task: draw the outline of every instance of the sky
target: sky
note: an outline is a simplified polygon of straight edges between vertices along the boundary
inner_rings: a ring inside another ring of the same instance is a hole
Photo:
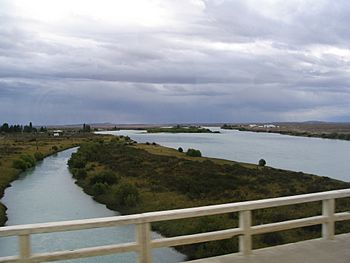
[[[309,121],[350,121],[350,1],[344,0],[137,0],[0,0],[0,122],[19,123],[33,122],[38,125],[111,122],[116,123],[197,123],[236,122]]]

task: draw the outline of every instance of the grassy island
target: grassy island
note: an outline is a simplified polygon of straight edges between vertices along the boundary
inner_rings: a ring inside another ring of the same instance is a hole
[[[209,129],[195,126],[183,126],[177,125],[177,126],[166,128],[162,127],[158,128],[153,128],[147,129],[147,132],[150,133],[220,133],[218,132],[214,132]]]
[[[349,188],[350,184],[329,178],[250,164],[245,164],[224,160],[201,157],[192,157],[173,149],[155,145],[138,144],[125,137],[116,137],[110,140],[94,140],[82,144],[77,153],[73,154],[69,162],[69,167],[78,184],[97,201],[106,205],[110,208],[126,214],[226,203],[308,193],[338,189]],[[238,227],[238,217],[237,213],[230,214],[172,221],[152,224],[152,229],[168,237]],[[321,210],[321,202],[289,206],[259,210],[253,212],[253,224],[258,224],[275,222],[320,214]],[[320,226],[313,226],[298,229],[255,236],[253,244],[255,248],[297,241],[320,236]],[[238,245],[237,238],[227,240],[175,247],[191,259],[213,256],[238,251]],[[350,199],[344,199],[337,202],[337,211],[349,210]],[[343,232],[350,231],[350,224],[338,223],[337,232]]]
[[[44,132],[22,133],[23,132],[4,133],[0,134],[0,199],[4,194],[5,188],[9,187],[11,182],[18,178],[19,174],[29,168],[33,167],[38,162],[47,156],[66,149],[79,145],[83,142],[91,138],[95,138],[100,136],[91,133],[72,131],[64,131],[64,133],[59,136],[53,136],[53,132]],[[6,214],[6,208],[0,201],[0,226],[4,225],[7,219]]]

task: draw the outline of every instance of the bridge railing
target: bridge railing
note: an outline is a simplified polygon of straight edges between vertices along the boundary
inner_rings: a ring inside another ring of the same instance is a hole
[[[350,212],[335,213],[335,199],[350,197],[350,189],[332,191],[284,197],[208,206],[147,213],[123,216],[46,223],[10,226],[0,228],[0,237],[13,236],[18,236],[19,255],[0,258],[0,262],[40,262],[73,259],[127,252],[138,252],[138,263],[151,263],[151,250],[157,248],[190,244],[226,239],[239,235],[239,250],[244,255],[252,254],[252,236],[254,235],[315,225],[322,225],[322,236],[326,239],[334,239],[335,222],[339,221],[350,220]],[[31,250],[30,237],[35,234],[59,232],[126,225],[135,224],[137,230],[135,242],[77,249],[73,250],[42,253],[33,254]],[[151,223],[156,222],[221,214],[239,212],[239,227],[231,229],[166,238],[151,239]],[[252,217],[251,213],[253,210],[312,202],[322,201],[322,215],[261,225],[252,225]]]

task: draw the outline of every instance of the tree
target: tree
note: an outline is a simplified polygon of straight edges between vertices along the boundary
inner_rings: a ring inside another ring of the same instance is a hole
[[[183,148],[181,147],[179,147],[178,150],[178,152],[182,153],[183,152]]]
[[[90,125],[84,123],[83,126],[83,132],[90,132],[91,130],[91,129]]]
[[[9,124],[8,123],[4,123],[1,127],[1,131],[6,133],[9,132]]]
[[[266,161],[264,159],[260,159],[258,163],[259,166],[265,166],[266,165]]]

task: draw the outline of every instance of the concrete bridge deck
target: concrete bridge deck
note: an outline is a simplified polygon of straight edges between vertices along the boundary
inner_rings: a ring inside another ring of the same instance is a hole
[[[191,263],[350,263],[350,234],[343,234],[341,235],[336,235],[334,240],[316,239],[278,246],[255,250],[254,249],[252,254],[248,256],[244,256],[238,253],[192,261],[188,261]]]

